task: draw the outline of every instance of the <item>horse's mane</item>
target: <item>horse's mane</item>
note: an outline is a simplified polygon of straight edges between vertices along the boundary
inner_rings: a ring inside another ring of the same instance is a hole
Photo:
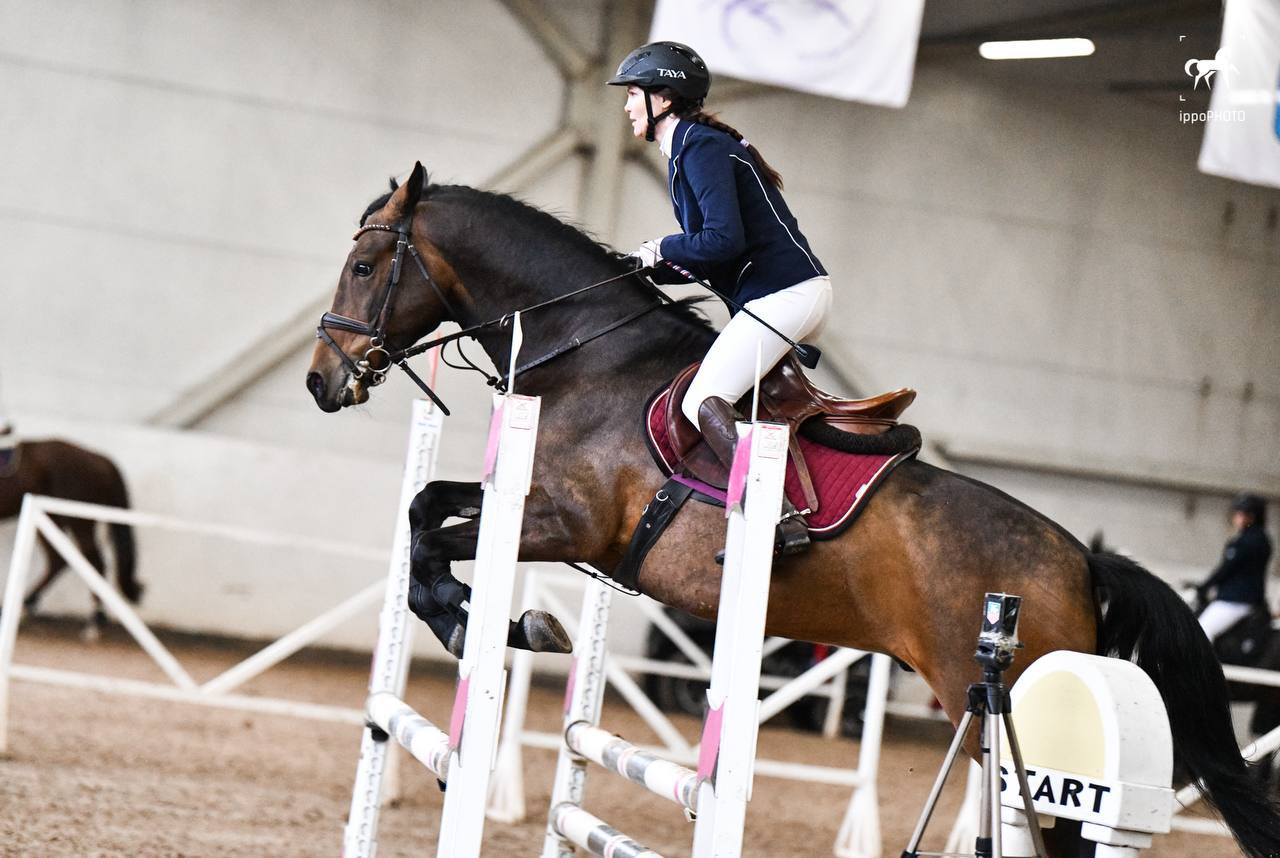
[[[551,213],[508,194],[487,191],[464,185],[444,184],[427,184],[426,178],[420,200],[424,202],[432,198],[456,198],[467,204],[481,217],[509,218],[514,219],[543,234],[546,243],[580,255],[586,261],[599,265],[611,275],[624,273],[626,266],[616,255],[613,249],[577,226]],[[691,333],[715,332],[708,319],[696,306],[708,299],[702,295],[677,300],[658,311],[694,329]],[[377,197],[368,205],[358,221],[363,227],[370,216],[384,207],[398,187],[394,177],[390,182],[390,190]]]

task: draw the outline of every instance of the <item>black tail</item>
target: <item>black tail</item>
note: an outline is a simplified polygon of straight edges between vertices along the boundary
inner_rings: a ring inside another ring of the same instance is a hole
[[[1212,648],[1190,609],[1169,586],[1129,558],[1105,552],[1089,555],[1089,564],[1100,601],[1106,601],[1106,612],[1098,636],[1099,653],[1133,660],[1152,678],[1166,704],[1176,754],[1230,828],[1244,852],[1253,858],[1275,858],[1280,855],[1280,809],[1268,798],[1259,782],[1253,779],[1235,743],[1224,676]]]

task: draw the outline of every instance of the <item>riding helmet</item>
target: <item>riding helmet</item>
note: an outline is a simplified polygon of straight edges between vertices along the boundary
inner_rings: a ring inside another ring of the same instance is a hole
[[[1242,512],[1251,516],[1254,522],[1258,524],[1265,524],[1266,503],[1264,499],[1257,495],[1248,493],[1242,493],[1234,498],[1231,506],[1232,512]]]
[[[711,76],[702,58],[691,48],[681,43],[669,41],[660,41],[643,45],[629,53],[620,64],[614,76],[607,81],[608,85],[635,85],[646,90],[665,86],[690,101],[701,101],[707,96],[711,82]]]

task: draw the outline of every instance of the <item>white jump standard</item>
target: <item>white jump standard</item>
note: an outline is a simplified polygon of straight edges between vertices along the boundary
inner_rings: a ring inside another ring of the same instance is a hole
[[[497,748],[506,673],[504,660],[525,500],[529,491],[541,400],[514,394],[494,397],[494,413],[486,455],[484,489],[474,571],[474,586],[458,684],[448,731],[440,729],[401,700],[408,663],[408,561],[389,583],[366,710],[368,719],[344,844],[346,858],[373,858],[377,851],[376,833],[388,739],[393,738],[447,785],[437,850],[439,858],[473,858],[480,854],[487,796]]]
[[[603,858],[660,858],[656,854],[582,809],[587,761],[593,761],[685,809],[695,820],[693,858],[735,858],[741,854],[746,802],[750,799],[758,724],[760,666],[772,562],[774,527],[780,513],[788,447],[788,427],[772,423],[739,424],[740,444],[750,445],[741,508],[735,503],[732,488],[745,477],[736,467],[730,482],[729,522],[712,667],[708,714],[704,724],[699,765],[695,771],[660,758],[598,727],[605,685],[606,641],[611,590],[597,581],[589,585],[584,601],[567,697],[564,742],[559,757],[542,858],[569,858],[577,846]]]

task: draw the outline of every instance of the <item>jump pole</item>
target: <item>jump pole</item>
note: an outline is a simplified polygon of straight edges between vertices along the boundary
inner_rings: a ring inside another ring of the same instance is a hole
[[[542,858],[570,858],[578,846],[590,854],[615,858],[657,858],[661,856],[583,810],[587,762],[593,762],[677,804],[695,821],[693,858],[737,858],[741,853],[746,804],[751,794],[758,723],[758,690],[776,521],[780,515],[788,445],[787,425],[761,422],[739,424],[740,446],[748,445],[749,455],[735,464],[730,482],[732,502],[736,482],[743,484],[744,506],[731,502],[710,686],[698,768],[689,769],[653,755],[598,727],[605,683],[606,643],[611,592],[606,586],[592,581],[584,598],[574,662],[566,694],[565,739],[559,755]]]

